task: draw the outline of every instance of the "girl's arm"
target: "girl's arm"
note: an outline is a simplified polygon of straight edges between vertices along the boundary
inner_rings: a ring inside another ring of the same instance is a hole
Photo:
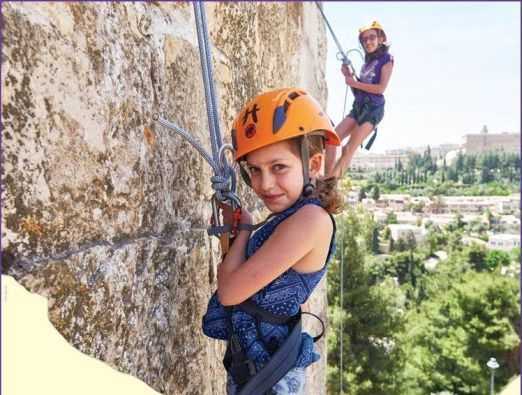
[[[345,79],[346,84],[356,89],[362,90],[369,93],[376,94],[383,94],[387,86],[390,79],[393,67],[393,63],[394,62],[390,61],[383,66],[381,70],[381,78],[379,84],[372,84],[362,83],[357,81],[350,76],[346,76]]]
[[[279,224],[273,233],[249,260],[245,260],[245,251],[249,234],[244,231],[240,232],[224,260],[218,267],[218,296],[222,305],[236,305],[246,300],[297,263],[315,248],[328,247],[333,229],[331,221],[324,209],[314,205],[307,205]],[[324,262],[317,262],[316,271],[323,266]]]

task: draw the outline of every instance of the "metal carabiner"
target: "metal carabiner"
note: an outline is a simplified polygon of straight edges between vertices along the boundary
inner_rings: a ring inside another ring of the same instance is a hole
[[[219,227],[221,226],[221,222],[219,214],[219,210],[218,201],[216,196],[215,193],[212,197],[212,202],[211,200],[212,208],[212,222],[214,226]]]

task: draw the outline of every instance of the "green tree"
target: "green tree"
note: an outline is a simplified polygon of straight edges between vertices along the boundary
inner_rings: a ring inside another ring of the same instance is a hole
[[[517,356],[519,341],[516,329],[520,318],[518,280],[488,273],[477,273],[469,270],[459,281],[455,281],[447,291],[437,294],[431,299],[422,304],[418,312],[412,312],[406,333],[410,355],[415,356],[407,360],[406,370],[412,394],[426,394],[447,391],[453,394],[486,394],[489,382],[489,376],[485,364],[491,356],[495,357],[503,368],[497,371],[495,383],[498,389],[504,385],[510,377],[518,372],[519,364]]]
[[[481,169],[480,178],[480,183],[486,183],[490,182],[494,180],[494,176],[491,170],[485,167]]]
[[[511,261],[509,253],[499,250],[489,250],[485,258],[485,264],[488,270],[492,271],[501,266],[509,266]]]
[[[359,244],[358,237],[361,233],[364,219],[351,208],[339,225],[338,249],[328,272],[328,296],[330,329],[327,340],[328,353],[327,388],[329,393],[340,393],[341,374],[344,393],[360,395],[389,394],[403,394],[401,382],[404,358],[398,336],[403,326],[403,319],[397,303],[400,291],[389,283],[385,286],[371,286],[371,274],[364,258],[364,246]],[[343,264],[343,306],[340,308],[341,264]],[[339,364],[341,351],[345,363],[341,373]],[[340,346],[341,335],[343,339],[342,352]],[[342,323],[343,331],[339,331]]]
[[[372,190],[371,198],[375,200],[376,201],[378,201],[380,197],[380,193],[379,186],[377,185],[375,185]]]
[[[483,271],[487,269],[486,260],[487,251],[486,248],[477,244],[473,244],[467,248],[466,252],[467,256],[467,260],[470,264],[473,269],[477,271]]]
[[[391,237],[391,232],[389,227],[387,225],[384,229],[383,234],[383,240],[389,240]]]
[[[366,193],[365,188],[361,187],[361,188],[358,195],[358,201],[360,202],[367,197]]]
[[[388,224],[397,224],[398,222],[396,214],[393,212],[389,212],[386,217],[385,223]]]

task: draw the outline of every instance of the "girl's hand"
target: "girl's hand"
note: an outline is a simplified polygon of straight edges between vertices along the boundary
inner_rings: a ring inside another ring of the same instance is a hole
[[[222,212],[223,224],[228,225],[232,225],[234,221],[234,212],[231,206],[220,202],[219,207],[221,208]],[[252,216],[250,212],[245,208],[241,208],[241,212],[240,223],[243,224],[252,224],[253,222]]]
[[[352,75],[348,75],[346,76],[345,77],[345,82],[348,86],[353,87],[354,87],[357,82],[353,77]]]
[[[345,77],[353,75],[352,74],[350,70],[346,64],[342,64],[341,71],[342,73]]]

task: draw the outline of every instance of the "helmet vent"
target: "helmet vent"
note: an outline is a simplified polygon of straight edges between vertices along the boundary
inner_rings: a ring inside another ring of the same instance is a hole
[[[286,120],[286,110],[284,107],[280,106],[275,109],[273,119],[273,124],[272,128],[273,134],[277,133],[282,126]]]
[[[289,99],[293,100],[299,96],[299,93],[297,92],[292,92],[288,95]]]

